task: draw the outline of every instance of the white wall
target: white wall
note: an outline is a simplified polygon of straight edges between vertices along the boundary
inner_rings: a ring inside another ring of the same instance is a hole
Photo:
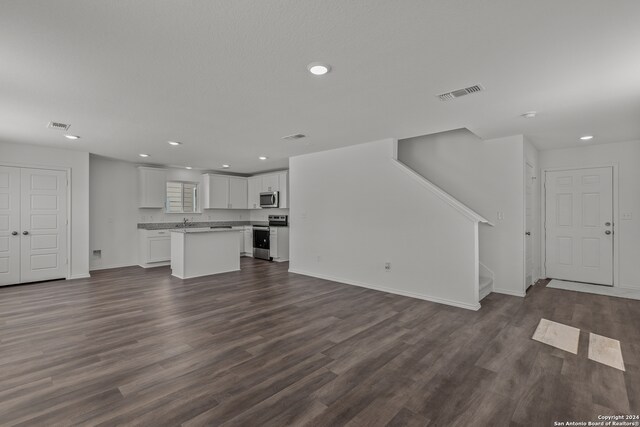
[[[9,166],[14,166],[52,168],[69,168],[71,181],[71,201],[70,224],[71,237],[70,250],[71,278],[87,277],[89,273],[89,154],[85,152],[50,148],[24,144],[15,144],[0,142],[0,163]]]
[[[465,128],[452,131],[401,140],[398,144],[398,159],[459,200],[492,222],[496,226],[480,225],[480,261],[495,273],[494,292],[524,296],[524,143],[521,135],[483,141]],[[504,212],[504,219],[498,220],[497,211]]]
[[[102,251],[101,258],[91,255],[90,262],[91,269],[119,267],[137,264],[138,256],[137,224],[139,216],[137,190],[137,171],[133,164],[90,155],[90,250],[98,249]]]
[[[540,169],[555,168],[590,167],[594,166],[618,164],[619,193],[618,207],[614,206],[614,212],[631,214],[633,219],[627,220],[620,215],[615,226],[615,237],[619,243],[619,282],[616,286],[635,288],[640,288],[640,140],[600,145],[586,145],[582,147],[567,149],[540,151]]]
[[[475,309],[479,308],[477,292],[473,285],[477,279],[475,266],[476,224],[447,204],[394,164],[392,158],[394,140],[375,142],[290,158],[291,227],[290,236],[290,271],[299,273]],[[384,263],[391,262],[391,271],[385,272]]]

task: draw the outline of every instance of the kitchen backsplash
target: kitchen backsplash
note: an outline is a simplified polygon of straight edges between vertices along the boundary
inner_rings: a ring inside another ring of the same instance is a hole
[[[191,221],[198,222],[221,221],[268,221],[268,215],[288,215],[289,209],[269,209],[247,210],[211,209],[207,209],[202,213],[186,213],[180,214],[170,213],[166,213],[159,209],[139,209],[138,219],[138,223],[180,222],[183,218],[187,218]]]

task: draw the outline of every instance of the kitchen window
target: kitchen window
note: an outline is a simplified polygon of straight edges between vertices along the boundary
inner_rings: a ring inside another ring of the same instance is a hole
[[[192,182],[168,181],[166,185],[166,213],[194,213],[198,212],[198,183]]]

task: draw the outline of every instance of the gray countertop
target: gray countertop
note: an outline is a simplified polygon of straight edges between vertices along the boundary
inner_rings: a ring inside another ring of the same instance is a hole
[[[206,222],[190,222],[188,228],[205,228],[217,226],[243,226],[260,225],[267,226],[269,222],[263,221],[210,221]],[[183,228],[183,222],[164,222],[162,223],[137,223],[137,229],[154,230],[165,230]]]
[[[194,227],[192,228],[180,228],[171,230],[171,232],[176,233],[188,234],[197,233],[201,233],[224,232],[239,232],[242,230],[231,228],[198,228]]]

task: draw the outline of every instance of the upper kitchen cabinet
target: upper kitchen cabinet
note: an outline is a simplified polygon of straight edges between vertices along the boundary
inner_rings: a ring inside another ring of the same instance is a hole
[[[239,177],[229,177],[229,209],[248,209],[248,183],[247,178]]]
[[[288,190],[289,186],[288,181],[288,171],[283,171],[258,175],[248,178],[248,209],[260,209],[260,192],[279,192],[279,208],[288,208]]]
[[[262,189],[262,179],[260,176],[248,177],[248,209],[260,209],[260,200],[259,196]]]
[[[165,169],[145,167],[138,167],[138,195],[139,199],[138,206],[140,208],[164,208],[165,204],[167,172]]]
[[[279,193],[279,208],[289,208],[288,201],[288,192],[289,186],[288,175],[288,171],[283,171],[278,173]]]
[[[212,174],[203,174],[202,179],[203,209],[247,209],[247,204],[248,200],[247,191],[248,186],[247,178]]]
[[[262,179],[261,192],[271,192],[280,191],[279,178],[279,174],[269,174],[265,175],[261,175]]]

